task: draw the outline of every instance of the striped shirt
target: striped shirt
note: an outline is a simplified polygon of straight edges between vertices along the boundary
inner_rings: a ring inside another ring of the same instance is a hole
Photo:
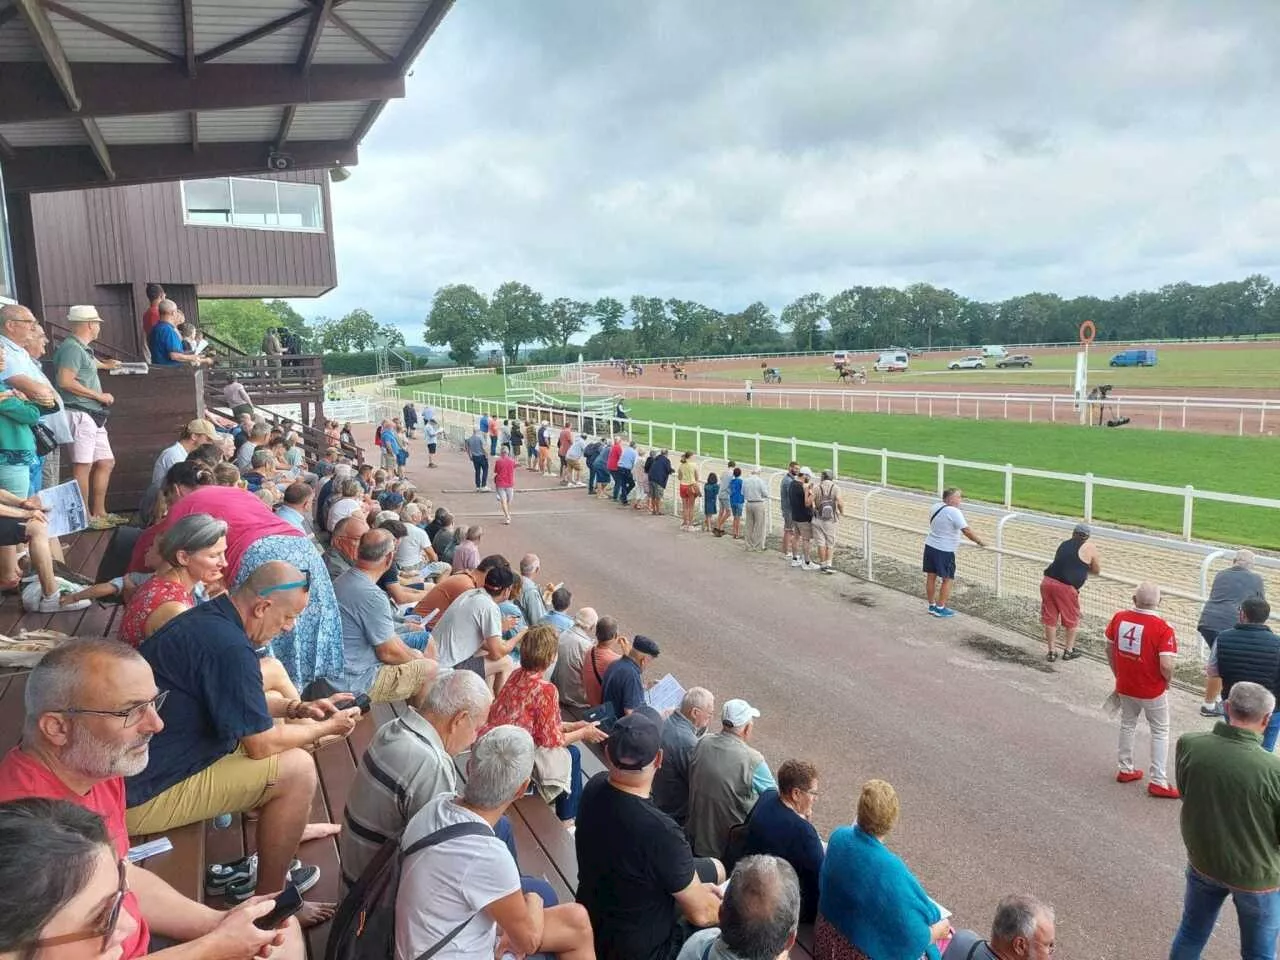
[[[378,730],[363,757],[350,790],[339,838],[339,850],[343,881],[348,887],[353,885],[384,843],[390,839],[399,840],[409,820],[429,801],[440,794],[457,792],[457,774],[455,766],[435,728],[413,709],[406,709],[402,716],[385,724]]]

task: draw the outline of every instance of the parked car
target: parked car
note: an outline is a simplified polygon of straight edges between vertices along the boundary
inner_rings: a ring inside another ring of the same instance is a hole
[[[1157,362],[1156,350],[1147,349],[1131,349],[1116,354],[1109,360],[1109,365],[1113,367],[1142,366],[1155,366]]]
[[[902,372],[907,370],[909,366],[909,358],[907,353],[902,351],[887,351],[880,354],[874,365],[875,372]]]
[[[975,355],[961,358],[948,364],[948,369],[952,370],[973,369],[985,369],[985,362],[982,356]]]
[[[1024,368],[1033,366],[1032,358],[1028,355],[1022,354],[1015,354],[1004,357],[996,363],[996,368],[1020,367]]]

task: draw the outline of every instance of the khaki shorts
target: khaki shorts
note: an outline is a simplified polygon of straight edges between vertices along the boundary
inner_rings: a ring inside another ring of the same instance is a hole
[[[810,521],[800,521],[792,520],[792,531],[793,535],[797,536],[802,540],[812,540],[813,536],[813,523]]]
[[[419,691],[428,677],[433,662],[425,659],[416,659],[406,663],[381,666],[368,693],[372,702],[391,702],[405,700]]]
[[[72,463],[82,465],[115,460],[110,445],[106,428],[98,425],[89,414],[81,411],[69,410],[67,413],[73,436],[72,449]]]
[[[239,746],[236,751],[223,757],[207,768],[177,783],[150,800],[126,811],[126,821],[130,835],[159,833],[185,825],[210,819],[224,813],[246,812],[262,806],[270,789],[279,780],[279,754],[260,760],[250,759]]]
[[[814,545],[820,548],[834,547],[836,543],[837,520],[824,520],[816,518],[812,522]]]

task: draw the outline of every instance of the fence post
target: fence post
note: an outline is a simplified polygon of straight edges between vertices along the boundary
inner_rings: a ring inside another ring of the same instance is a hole
[[[1050,395],[1051,409],[1051,422],[1056,422],[1056,394]]]
[[[695,454],[700,458],[702,455],[702,429],[700,425],[696,425],[695,428]]]
[[[1186,398],[1183,398],[1182,403],[1181,426],[1184,430],[1186,427],[1186,419],[1188,402]]]
[[[882,448],[881,453],[881,460],[880,483],[881,487],[887,487],[888,483],[888,453],[887,448]]]
[[[1005,467],[1004,502],[1006,509],[1011,508],[1012,504],[1013,478],[1013,468],[1012,464],[1006,463]]]
[[[728,430],[722,431],[723,445],[723,458],[726,462],[729,458],[729,441]]]
[[[1085,476],[1083,519],[1087,523],[1091,523],[1093,516],[1093,496],[1094,490],[1093,481],[1094,477],[1092,473],[1088,472]]]
[[[975,420],[980,420],[980,398],[975,398]]]
[[[1194,500],[1194,489],[1192,485],[1185,486],[1184,500],[1183,523],[1183,540],[1191,541],[1192,535]]]
[[[754,461],[756,466],[761,466],[761,437],[759,433],[756,433],[754,437],[754,447],[755,451],[754,456]]]
[[[940,453],[937,457],[937,492],[940,499],[945,486],[945,456]]]
[[[797,441],[795,437],[790,437],[790,460],[795,461],[797,460]]]
[[[671,426],[671,440],[670,449],[674,450],[678,449],[677,438],[677,426],[673,423]]]
[[[653,421],[647,421],[647,430],[648,436],[647,445],[652,448],[653,445]]]
[[[836,442],[832,442],[832,475],[833,479],[839,479],[839,444]]]

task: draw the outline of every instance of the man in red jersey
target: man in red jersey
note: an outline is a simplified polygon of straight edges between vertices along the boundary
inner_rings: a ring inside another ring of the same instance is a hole
[[[1160,601],[1160,589],[1155,583],[1145,582],[1138,586],[1133,597],[1134,608],[1116,613],[1105,630],[1109,663],[1115,679],[1115,690],[1120,702],[1121,724],[1119,741],[1117,782],[1125,783],[1141,780],[1144,774],[1132,765],[1138,715],[1145,715],[1151,732],[1151,752],[1149,796],[1176,799],[1180,792],[1168,782],[1165,769],[1169,741],[1170,711],[1167,692],[1177,656],[1177,642],[1173,628],[1156,612]]]
[[[21,746],[12,749],[0,762],[0,802],[27,797],[58,799],[75,803],[101,816],[121,859],[130,847],[125,820],[125,789],[123,779],[146,768],[150,737],[164,727],[158,711],[165,694],[157,690],[150,666],[132,647],[111,639],[73,640],[46,655],[28,677],[25,692],[27,709]],[[256,897],[228,912],[220,912],[189,899],[148,870],[130,863],[127,867],[127,892],[121,906],[136,922],[136,929],[124,943],[121,960],[148,955],[155,939],[182,944],[162,953],[247,960],[274,946],[274,957],[300,960],[306,955],[300,929],[292,918],[282,929],[262,931],[252,921],[271,912],[271,897]]]

